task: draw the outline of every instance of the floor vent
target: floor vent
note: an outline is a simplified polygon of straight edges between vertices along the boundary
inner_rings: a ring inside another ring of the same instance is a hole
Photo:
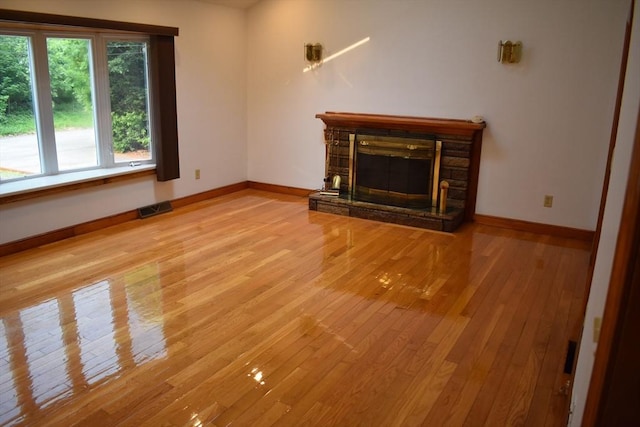
[[[172,207],[170,201],[166,201],[155,204],[139,208],[138,209],[138,215],[140,219],[142,219],[157,215],[163,213],[172,211]]]
[[[576,352],[577,346],[577,342],[575,341],[569,340],[567,351],[564,368],[564,374],[572,374]]]

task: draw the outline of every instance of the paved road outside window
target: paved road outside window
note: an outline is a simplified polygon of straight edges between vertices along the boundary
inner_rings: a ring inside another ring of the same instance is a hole
[[[95,140],[93,128],[86,129],[74,129],[56,132],[58,155],[61,170],[67,170],[97,165]],[[16,172],[21,175],[25,174],[29,175],[40,173],[40,169],[37,138],[35,134],[26,134],[16,136],[0,137],[0,171]],[[116,153],[116,162],[124,162],[140,159],[140,153]]]

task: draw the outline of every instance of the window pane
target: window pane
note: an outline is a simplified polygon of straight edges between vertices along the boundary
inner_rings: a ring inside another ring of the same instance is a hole
[[[47,38],[47,45],[56,145],[59,171],[98,166],[98,160],[94,126],[94,111],[91,79],[90,56],[90,40],[84,39],[60,38]]]
[[[29,44],[29,37],[0,35],[0,101],[0,179],[5,180],[38,174],[42,173],[34,112],[32,77]]]
[[[147,160],[151,159],[150,134],[148,107],[147,62],[147,46],[145,42],[120,41],[109,41],[107,45],[112,125],[113,135],[113,149],[116,162],[126,162]]]

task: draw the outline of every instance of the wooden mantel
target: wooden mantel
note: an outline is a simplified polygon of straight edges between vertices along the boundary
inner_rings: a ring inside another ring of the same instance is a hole
[[[475,123],[469,120],[448,119],[405,116],[371,114],[336,112],[327,112],[322,114],[316,114],[315,117],[320,119],[329,127],[376,128],[402,130],[449,135],[472,136],[486,127],[485,122]]]

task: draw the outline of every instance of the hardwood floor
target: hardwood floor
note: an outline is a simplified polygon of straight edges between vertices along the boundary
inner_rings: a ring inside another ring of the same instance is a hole
[[[0,424],[11,425],[285,426],[317,425],[322,426],[441,426],[566,425],[566,399],[560,388],[569,377],[562,373],[568,338],[576,339],[589,255],[585,242],[469,224],[453,235],[309,211],[304,198],[249,189],[144,220],[138,220],[0,259]]]

